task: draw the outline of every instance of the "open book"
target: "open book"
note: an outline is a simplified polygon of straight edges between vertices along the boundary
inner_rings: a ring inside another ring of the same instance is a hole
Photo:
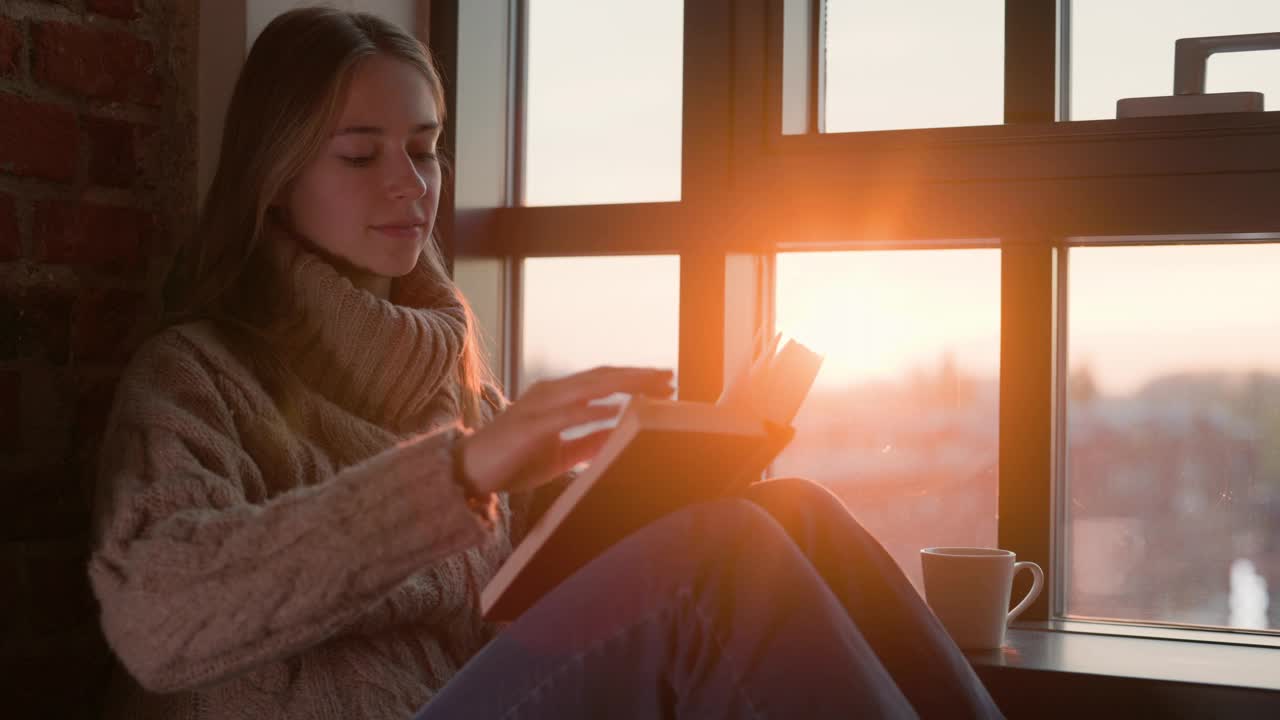
[[[796,341],[788,341],[778,350],[779,338],[775,337],[771,346],[732,380],[716,404],[632,397],[611,434],[588,467],[575,477],[543,514],[481,593],[481,608],[487,620],[514,620],[539,598],[618,540],[661,516],[682,506],[724,495],[757,480],[794,435],[790,425],[815,378],[823,358]]]

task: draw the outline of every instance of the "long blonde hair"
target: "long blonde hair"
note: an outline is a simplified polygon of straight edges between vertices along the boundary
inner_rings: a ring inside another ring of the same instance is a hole
[[[285,12],[270,22],[256,39],[240,73],[226,115],[216,172],[206,196],[195,233],[178,253],[166,279],[162,324],[198,319],[212,320],[239,355],[248,362],[290,422],[299,420],[298,381],[268,343],[275,318],[262,316],[266,308],[284,308],[281,282],[275,276],[265,238],[269,205],[320,150],[328,128],[335,122],[353,69],[357,61],[380,52],[412,65],[426,77],[443,123],[446,109],[442,80],[426,48],[407,32],[372,14],[309,6]],[[431,242],[423,256],[465,309],[468,327],[458,366],[460,408],[464,425],[475,426],[483,416],[486,386],[492,387],[492,374],[484,359],[473,314],[457,287],[448,279],[437,242]]]

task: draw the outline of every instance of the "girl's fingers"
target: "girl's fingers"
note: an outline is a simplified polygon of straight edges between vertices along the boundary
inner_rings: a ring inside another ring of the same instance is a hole
[[[481,437],[503,457],[495,474],[507,477],[540,477],[541,473],[532,469],[554,466],[562,472],[593,456],[613,429],[596,431],[574,441],[562,442],[558,435],[568,428],[615,418],[622,409],[621,404],[594,404],[590,403],[618,392],[663,397],[671,395],[673,373],[669,370],[629,367],[601,367],[556,380],[542,381],[530,387],[527,393],[486,428],[482,428],[474,437]],[[498,432],[491,443],[488,438],[492,432]]]
[[[634,395],[642,395],[647,397],[662,398],[672,397],[676,389],[674,384],[670,380],[657,383],[650,387],[642,388],[633,392]]]
[[[616,367],[601,367],[550,382],[545,401],[552,405],[581,403],[600,398],[616,393],[643,394],[656,394],[668,391],[673,374],[670,370],[646,368]]]
[[[588,461],[595,457],[610,435],[612,430],[599,430],[579,438],[564,442],[561,447],[559,467],[554,470],[556,475],[566,472],[579,463]]]
[[[544,416],[544,420],[547,424],[543,429],[544,431],[558,433],[568,428],[591,422],[609,419],[617,415],[620,405],[595,405],[579,404],[559,408],[555,411]]]
[[[596,430],[584,436],[567,441],[561,441],[557,438],[542,451],[531,457],[521,470],[513,473],[513,477],[520,478],[519,484],[514,489],[525,489],[538,486],[567,472],[582,462],[588,461],[596,456],[611,434],[611,429]]]

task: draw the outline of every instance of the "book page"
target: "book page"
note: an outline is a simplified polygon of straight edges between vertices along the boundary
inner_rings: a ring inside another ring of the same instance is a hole
[[[729,382],[716,404],[721,407],[747,413],[780,426],[790,425],[810,389],[824,358],[796,340],[788,338],[784,341],[782,333],[777,333],[761,353]]]
[[[766,347],[757,353],[750,362],[745,363],[733,378],[729,379],[716,405],[728,409],[759,415],[760,400],[757,396],[761,389],[767,385],[766,375],[782,337],[782,333],[776,333]]]
[[[789,426],[807,395],[822,364],[823,356],[794,340],[788,340],[773,358],[769,365],[758,394],[762,401],[758,408],[759,415],[765,420],[779,426]]]

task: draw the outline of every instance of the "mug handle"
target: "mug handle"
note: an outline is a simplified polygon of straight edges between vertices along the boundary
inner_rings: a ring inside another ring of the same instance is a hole
[[[1028,607],[1038,596],[1042,589],[1044,581],[1043,571],[1036,563],[1028,561],[1019,561],[1014,564],[1013,572],[1014,576],[1022,569],[1029,569],[1033,575],[1033,585],[1027,594],[1007,615],[1006,624],[1010,623]]]

